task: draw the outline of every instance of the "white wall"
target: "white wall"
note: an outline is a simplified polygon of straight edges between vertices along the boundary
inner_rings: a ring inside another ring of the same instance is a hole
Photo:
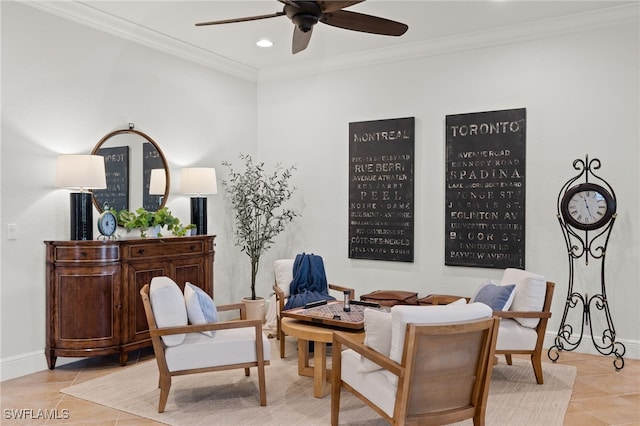
[[[618,336],[627,346],[627,357],[640,358],[639,267],[640,254],[639,129],[640,104],[638,23],[490,48],[432,56],[389,64],[256,84],[219,73],[18,4],[2,2],[2,108],[0,261],[1,323],[0,373],[3,379],[47,368],[43,352],[45,341],[44,239],[68,239],[68,192],[52,187],[58,153],[87,153],[103,135],[130,122],[159,142],[175,173],[187,164],[219,167],[219,179],[224,178],[223,159],[238,164],[237,153],[255,153],[268,163],[297,164],[295,203],[304,215],[282,235],[261,263],[257,293],[268,297],[272,280],[271,261],[305,251],[323,255],[331,281],[354,286],[359,294],[382,288],[413,289],[423,295],[442,292],[469,295],[484,278],[499,278],[500,270],[444,266],[444,115],[527,107],[527,202],[526,266],[558,283],[549,330],[554,334],[561,316],[567,285],[566,251],[555,215],[558,190],[574,173],[570,163],[586,154],[602,160],[601,174],[615,187],[619,213],[607,255],[607,291]],[[348,122],[416,116],[415,262],[402,263],[348,259]],[[221,191],[209,199],[209,232],[218,234],[215,267],[215,299],[227,302],[248,294],[249,259],[232,244],[230,217]],[[188,199],[174,191],[168,205],[184,221],[188,220]],[[18,224],[18,240],[7,241],[4,232],[8,223]],[[592,281],[584,281],[577,289],[594,294],[599,290]],[[591,352],[591,342],[585,340],[578,350]]]
[[[640,357],[640,285],[640,273],[639,172],[639,27],[634,24],[488,48],[447,54],[284,81],[261,82],[258,89],[258,147],[263,158],[297,164],[296,184],[300,189],[297,201],[303,215],[285,241],[269,254],[273,258],[307,251],[324,256],[330,281],[354,286],[360,295],[377,289],[404,289],[418,291],[421,297],[433,293],[470,295],[485,278],[500,279],[501,270],[444,266],[445,115],[525,107],[527,112],[526,239],[526,267],[557,283],[549,332],[555,335],[561,319],[568,286],[567,251],[556,216],[556,201],[562,185],[576,174],[571,163],[588,155],[602,160],[600,175],[611,183],[618,197],[618,215],[607,251],[607,293],[618,338],[626,344],[629,357]],[[415,228],[415,262],[408,263],[348,259],[348,122],[405,117],[416,117]],[[587,271],[580,265],[575,291],[592,295],[600,292],[597,275],[586,280],[587,273],[599,270],[593,261]],[[578,350],[589,352],[594,350],[588,336]],[[604,321],[602,313],[593,309],[593,322]]]
[[[54,187],[56,156],[62,153],[88,153],[103,136],[132,122],[159,144],[170,164],[173,181],[168,207],[186,224],[190,218],[189,198],[176,192],[180,168],[190,166],[212,166],[221,171],[221,161],[235,159],[240,152],[254,153],[256,140],[256,83],[229,76],[16,3],[2,1],[2,150],[1,287],[1,352],[2,379],[46,368],[43,352],[45,343],[45,240],[69,239],[69,191]],[[218,194],[209,197],[209,233],[218,234],[215,273],[216,299],[233,302],[243,295],[242,290],[232,285],[237,274],[249,276],[245,263],[239,264],[226,222],[221,183]],[[6,224],[18,224],[18,240],[6,240]]]

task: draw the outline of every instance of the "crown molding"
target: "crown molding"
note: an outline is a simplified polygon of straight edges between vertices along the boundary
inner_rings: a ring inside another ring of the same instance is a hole
[[[256,81],[258,76],[258,70],[188,43],[172,38],[118,17],[106,13],[92,7],[88,4],[74,1],[20,0],[22,4],[36,8],[48,13],[73,21],[116,36],[181,58],[247,80]]]
[[[93,8],[86,4],[74,1],[20,0],[23,4],[34,7],[46,12],[99,30],[228,74],[251,81],[270,81],[323,73],[387,63],[516,43],[604,27],[609,27],[638,21],[640,14],[640,3],[614,7],[600,10],[477,32],[407,44],[398,46],[327,58],[319,61],[309,61],[292,65],[269,67],[258,69],[239,63],[188,43],[172,38]]]
[[[311,75],[348,69],[390,63],[413,59],[517,43],[532,40],[552,37],[563,34],[576,33],[592,29],[616,26],[627,23],[638,22],[640,15],[640,2],[636,4],[614,7],[603,10],[544,20],[455,36],[424,41],[387,48],[328,58],[322,61],[313,61],[280,67],[260,68],[258,81],[278,80],[298,76]]]

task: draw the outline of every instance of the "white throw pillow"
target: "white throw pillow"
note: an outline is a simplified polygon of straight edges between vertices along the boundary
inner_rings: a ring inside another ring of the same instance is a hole
[[[463,305],[467,304],[467,302],[466,298],[460,298],[448,304],[449,305]]]
[[[179,287],[174,281],[167,277],[153,277],[150,286],[150,300],[156,324],[158,328],[185,326],[188,324],[188,320],[184,297]],[[179,345],[184,341],[186,334],[175,334],[175,335],[160,336],[166,346],[174,346]]]
[[[213,300],[205,291],[189,282],[185,284],[184,294],[189,322],[194,325],[217,322],[218,320],[216,307]],[[214,336],[215,331],[203,331],[202,333],[210,337]]]
[[[364,341],[365,345],[389,357],[391,345],[391,324],[392,320],[391,313],[374,309],[364,308],[364,315],[365,339]],[[362,356],[358,368],[358,372],[369,372],[381,369],[382,367],[368,359]]]
[[[516,285],[514,300],[509,310],[526,312],[533,311],[541,311],[543,307],[546,293],[546,279],[544,276],[514,268],[509,268],[505,270],[501,283],[501,285],[512,284]],[[539,322],[539,318],[516,318],[514,319],[524,327],[535,328]]]

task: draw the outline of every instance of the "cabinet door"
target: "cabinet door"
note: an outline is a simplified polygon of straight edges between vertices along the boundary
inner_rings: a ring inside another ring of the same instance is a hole
[[[152,279],[157,276],[171,276],[170,268],[170,263],[163,261],[152,262],[132,263],[126,267],[126,273],[127,277],[125,285],[127,286],[126,293],[125,327],[124,329],[125,339],[127,343],[137,342],[142,340],[149,339],[148,326],[144,309],[140,293],[141,288],[146,284],[150,284]]]
[[[118,266],[103,266],[98,268],[94,267],[60,267],[55,269],[54,290],[54,309],[53,320],[55,344],[56,348],[73,349],[92,349],[103,348],[117,345],[121,343],[120,328],[121,309],[120,300],[121,285]]]
[[[171,262],[172,270],[172,278],[180,287],[183,292],[184,290],[185,283],[188,282],[201,288],[208,292],[205,275],[203,258],[199,256],[200,257],[175,260]]]

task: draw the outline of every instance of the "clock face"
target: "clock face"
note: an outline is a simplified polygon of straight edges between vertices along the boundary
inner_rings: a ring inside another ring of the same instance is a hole
[[[115,215],[110,211],[104,211],[100,216],[98,222],[98,229],[101,234],[105,236],[112,236],[115,232],[117,228],[117,219]]]
[[[572,226],[584,230],[592,230],[600,228],[609,222],[616,210],[616,205],[615,201],[608,191],[599,185],[588,183],[583,183],[568,190],[564,195],[561,204],[561,212],[566,222]]]

